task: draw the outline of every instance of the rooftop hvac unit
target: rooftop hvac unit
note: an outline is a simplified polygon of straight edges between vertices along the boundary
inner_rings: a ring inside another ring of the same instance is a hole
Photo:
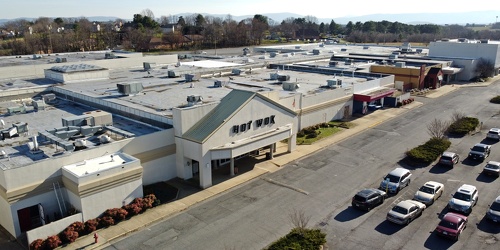
[[[34,108],[34,109],[38,111],[39,110],[43,110],[45,109],[47,105],[45,103],[43,99],[41,100],[34,100],[32,101],[32,105]]]
[[[277,56],[278,54],[279,56],[279,52],[270,52],[270,57],[273,58]]]
[[[86,147],[87,143],[87,140],[82,138],[75,140],[75,143],[74,143],[76,147]]]
[[[235,75],[240,75],[242,71],[243,70],[235,68],[233,69],[232,70],[232,74]]]
[[[214,83],[214,87],[219,88],[217,87],[222,87],[222,82],[219,80],[215,80]]]
[[[318,49],[313,49],[312,53],[313,51],[313,55],[318,55],[322,52]]]
[[[198,74],[185,74],[185,81],[187,82],[198,81],[200,79],[200,75]]]
[[[398,57],[398,55],[397,54],[393,54],[389,56],[389,59],[397,59]]]
[[[394,51],[393,50],[392,55],[399,55],[402,53],[398,51]]]
[[[105,144],[105,143],[109,143],[111,140],[109,136],[107,135],[101,135],[99,138],[100,143]]]
[[[201,96],[197,95],[191,95],[187,97],[187,102],[192,103],[194,103],[202,101],[203,98]]]
[[[57,57],[55,61],[57,63],[62,63],[67,62],[67,58],[63,58]]]
[[[169,70],[168,73],[168,77],[171,78],[175,78],[180,77],[180,74],[177,72],[173,70]]]
[[[404,68],[405,66],[405,62],[396,62],[395,65],[395,67],[400,68]]]
[[[339,88],[342,84],[342,80],[340,79],[331,79],[327,80],[327,86],[330,88]]]
[[[7,110],[9,115],[11,115],[19,113],[26,113],[26,108],[23,104],[23,106],[12,107],[8,107]]]
[[[12,127],[1,131],[2,135],[2,138],[11,138],[19,134],[18,133],[18,132],[16,127]]]
[[[283,82],[283,85],[282,86],[284,90],[292,91],[296,91],[300,86],[298,83],[294,82]]]
[[[92,125],[92,117],[88,115],[79,115],[81,116],[76,116],[62,117],[62,126],[66,127],[71,126],[81,126]]]
[[[42,100],[43,98],[44,103],[49,104],[51,104],[55,102],[56,100],[56,95],[52,93],[50,94],[48,94],[42,95]]]
[[[155,63],[145,62],[143,62],[143,67],[145,71],[148,71],[152,69],[155,65]]]
[[[16,128],[18,133],[24,133],[28,132],[29,128],[28,127],[28,123],[18,122],[17,123],[13,123],[12,126]]]
[[[301,49],[301,46],[295,46],[295,49]]]
[[[363,49],[365,50],[369,49],[369,46],[364,46]]]
[[[114,53],[110,53],[109,52],[105,53],[105,59],[113,59],[117,58],[115,54]]]
[[[276,72],[272,73],[270,73],[270,80],[278,80],[278,76],[280,75]]]
[[[482,39],[481,38],[480,43],[487,43],[485,44],[489,43],[489,39]]]
[[[419,48],[415,50],[417,51],[416,52],[420,54],[421,53],[423,52],[423,49]]]
[[[136,82],[128,83],[118,83],[117,86],[118,92],[123,95],[133,95],[138,93],[143,90],[143,86],[142,83]]]
[[[277,80],[281,82],[288,81],[290,80],[290,75],[278,75]]]
[[[347,51],[347,48],[341,48],[341,51],[345,51],[343,52]]]

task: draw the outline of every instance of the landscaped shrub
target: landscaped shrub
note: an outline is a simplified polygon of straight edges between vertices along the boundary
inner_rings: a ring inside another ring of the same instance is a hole
[[[30,248],[32,250],[42,250],[46,248],[45,240],[41,239],[38,239],[36,240],[32,242],[31,241]]]
[[[50,249],[54,249],[60,246],[61,246],[62,242],[59,237],[60,236],[54,235],[53,236],[49,236],[45,241],[46,247]]]
[[[85,233],[85,224],[83,222],[77,221],[75,222],[74,222],[68,226],[68,228],[71,227],[80,235],[84,235]]]
[[[302,130],[297,133],[297,137],[300,137],[298,138],[303,137],[305,136],[305,132]]]
[[[102,216],[104,217],[100,218],[99,225],[104,228],[107,227],[111,226],[115,224],[115,222],[113,218],[109,216]]]
[[[154,201],[155,203],[156,198],[154,194],[148,194],[150,195],[146,195],[142,200],[143,204],[143,210],[145,210],[153,207]]]
[[[85,227],[85,233],[88,234],[89,234],[97,230],[99,226],[99,223],[98,219],[89,219],[84,223]]]
[[[286,235],[270,245],[267,249],[270,250],[295,249],[312,249],[310,250],[320,249],[320,247],[326,243],[326,234],[321,232],[319,229],[312,229],[294,228],[291,232]]]
[[[113,218],[115,222],[118,222],[126,218],[128,214],[127,210],[126,210],[123,208],[115,208],[111,209],[108,209],[105,211],[103,216],[105,217],[107,216]]]
[[[74,230],[74,228],[70,226],[71,227],[67,227],[64,231],[59,234],[59,238],[60,238],[62,242],[67,243],[71,243],[75,241],[79,236],[78,232]]]
[[[474,131],[479,124],[479,120],[477,118],[469,117],[464,117],[460,119],[459,119],[451,124],[448,130],[448,133],[453,134],[460,135],[464,135],[472,131]]]
[[[491,103],[500,104],[500,96],[496,96],[491,99],[490,100]]]
[[[317,137],[317,133],[315,132],[316,133],[311,133],[306,135],[306,139],[316,138]]]
[[[139,214],[142,210],[142,204],[140,205],[135,203],[131,203],[122,207],[128,212],[128,216],[131,216]]]
[[[417,163],[423,163],[427,164],[432,162],[438,158],[452,143],[446,139],[432,138],[430,140],[423,144],[417,147],[410,150],[406,153],[408,158],[413,161]]]

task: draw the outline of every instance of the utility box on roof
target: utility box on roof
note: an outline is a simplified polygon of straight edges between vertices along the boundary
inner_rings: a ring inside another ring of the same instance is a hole
[[[65,126],[79,126],[92,125],[93,123],[93,119],[91,116],[87,115],[79,115],[81,116],[76,116],[62,117],[62,125]]]
[[[100,126],[113,125],[113,123],[112,114],[101,110],[94,110],[96,111],[85,112],[84,115],[87,115],[92,117],[92,123],[87,125],[97,126]]]

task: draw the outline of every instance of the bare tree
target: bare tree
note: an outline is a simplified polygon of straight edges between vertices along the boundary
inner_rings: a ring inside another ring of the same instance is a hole
[[[450,123],[446,121],[440,120],[436,118],[430,122],[427,126],[427,131],[429,135],[433,138],[441,139],[444,138],[445,135],[450,125]]]
[[[304,229],[306,228],[308,223],[309,223],[310,218],[311,217],[304,214],[306,213],[302,210],[299,210],[293,209],[289,215],[290,220],[292,224],[293,224],[295,228]]]
[[[454,111],[452,114],[452,115],[451,119],[452,118],[451,122],[453,123],[460,120],[465,117],[465,114],[462,112],[458,111]]]
[[[154,11],[152,11],[149,9],[145,9],[143,10],[142,10],[140,14],[143,16],[147,16],[148,17],[152,20],[155,20],[155,16],[153,12]]]

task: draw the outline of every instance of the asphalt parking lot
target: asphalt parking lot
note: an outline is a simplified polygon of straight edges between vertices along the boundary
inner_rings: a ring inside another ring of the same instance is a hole
[[[369,212],[360,211],[352,207],[349,200],[332,215],[323,228],[327,233],[329,244],[332,248],[351,249],[499,249],[500,224],[489,221],[484,217],[489,205],[500,193],[500,178],[484,175],[482,170],[487,161],[492,160],[500,161],[500,145],[497,141],[484,139],[490,127],[496,127],[500,125],[494,113],[489,119],[485,119],[482,130],[478,133],[462,137],[450,138],[452,145],[449,150],[456,152],[461,156],[460,162],[453,168],[436,164],[421,168],[409,168],[413,174],[411,184],[396,195],[392,195],[381,205]],[[470,184],[476,186],[479,192],[478,202],[468,217],[469,221],[467,227],[457,242],[439,237],[434,231],[439,221],[448,211],[446,207],[451,195],[463,184]],[[397,225],[386,220],[386,214],[393,206],[403,200],[412,199],[416,191],[426,182],[431,180],[439,182],[444,184],[444,194],[432,205],[428,206],[421,216],[406,226]],[[483,162],[474,161],[467,157],[470,147],[479,142],[492,145],[491,155]],[[379,180],[367,186],[371,187],[378,187]],[[387,173],[377,173],[381,178]]]

